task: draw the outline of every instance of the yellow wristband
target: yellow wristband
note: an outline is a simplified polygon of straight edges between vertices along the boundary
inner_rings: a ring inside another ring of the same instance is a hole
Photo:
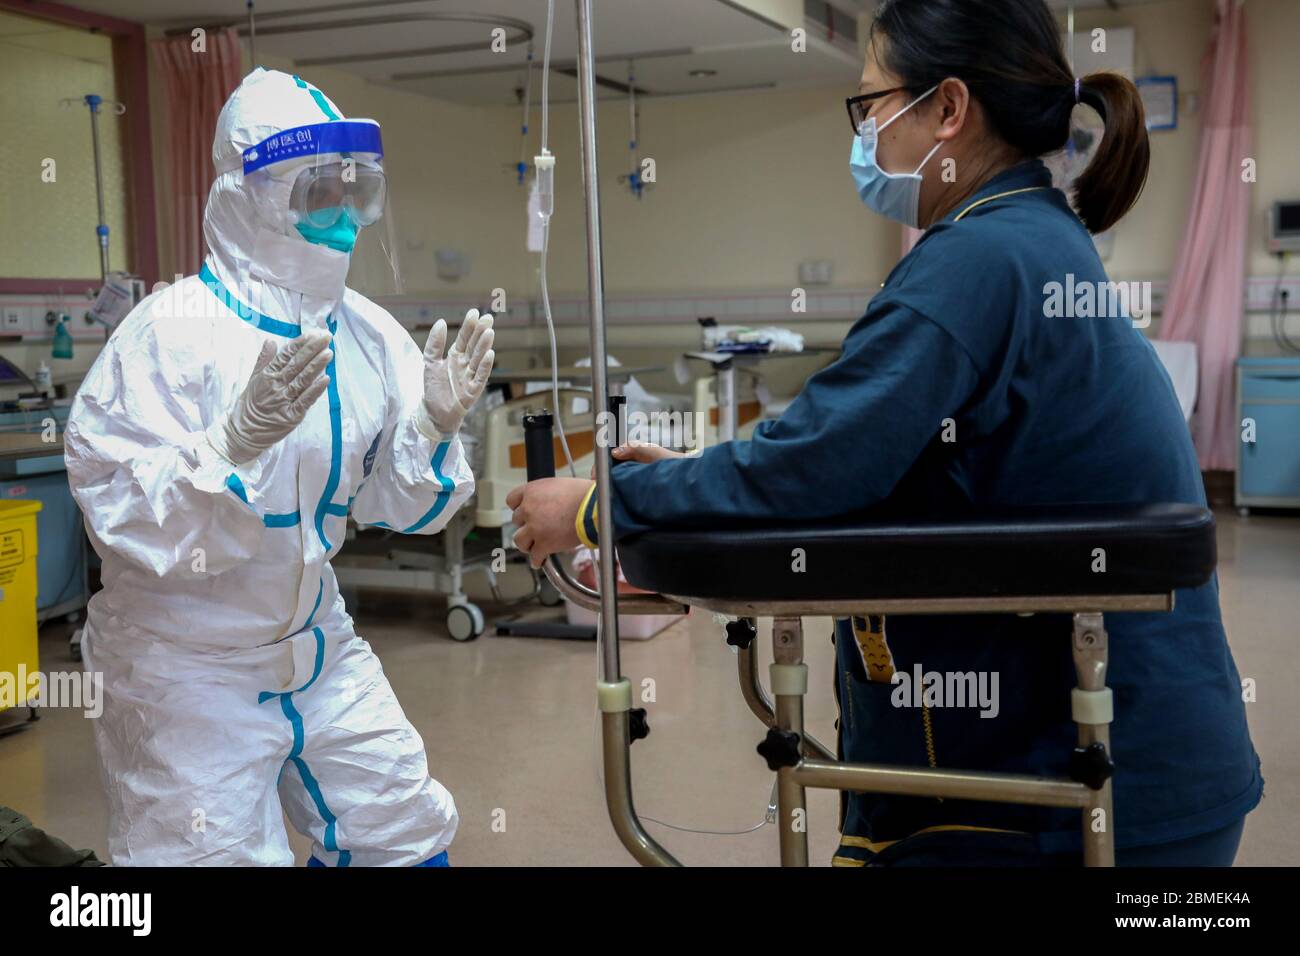
[[[598,502],[595,497],[596,485],[594,481],[584,497],[575,518],[575,530],[580,541],[589,548],[594,549],[598,547],[598,533],[597,529],[598,515]]]

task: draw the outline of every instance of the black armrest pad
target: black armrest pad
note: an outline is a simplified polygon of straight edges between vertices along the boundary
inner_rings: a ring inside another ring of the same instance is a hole
[[[953,520],[861,519],[819,525],[652,531],[625,538],[617,548],[624,575],[635,587],[685,597],[752,600],[831,600],[957,597],[1118,595],[1161,594],[1205,583],[1217,566],[1214,515],[1199,506],[1180,504],[1146,505],[1067,505],[973,513]],[[1105,571],[1096,571],[1097,548],[1104,552]],[[794,571],[800,559],[797,549],[802,549],[804,571]]]

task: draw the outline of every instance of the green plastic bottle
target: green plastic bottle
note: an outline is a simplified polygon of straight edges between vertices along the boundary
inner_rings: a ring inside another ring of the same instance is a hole
[[[53,357],[57,359],[73,359],[73,339],[67,328],[68,316],[64,315],[59,318],[54,335],[53,348]]]

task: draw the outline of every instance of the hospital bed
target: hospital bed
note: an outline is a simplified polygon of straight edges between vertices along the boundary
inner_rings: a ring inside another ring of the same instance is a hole
[[[485,433],[483,473],[477,481],[475,511],[479,527],[501,529],[504,547],[513,547],[506,534],[513,535],[512,511],[505,503],[507,493],[527,480],[523,419],[530,410],[553,404],[550,390],[508,401],[489,412]],[[594,424],[591,415],[591,392],[581,389],[561,388],[559,392],[565,435],[577,476],[586,478],[591,472],[595,442]],[[556,433],[552,438],[553,454],[561,473],[569,474],[560,437]]]
[[[711,362],[715,375],[695,379],[693,387],[693,401],[698,429],[697,442],[700,448],[710,447],[723,441],[752,438],[753,431],[763,417],[763,405],[755,389],[757,380],[751,375],[738,378],[736,366],[725,357],[719,362]],[[687,357],[699,357],[718,353],[688,353]]]
[[[350,613],[356,614],[360,589],[401,591],[446,597],[445,623],[450,636],[456,641],[468,641],[480,636],[487,625],[482,610],[466,597],[463,580],[468,573],[483,571],[495,587],[490,553],[467,553],[467,542],[474,529],[473,511],[463,507],[451,519],[441,532],[431,537],[404,536],[394,532],[349,525],[347,543],[344,551],[332,564]]]
[[[766,413],[774,417],[777,410],[766,401],[757,366],[774,360],[807,358],[811,356],[838,353],[837,349],[813,347],[799,352],[779,352],[757,353],[705,351],[683,353],[684,359],[707,364],[712,375],[695,380],[694,393],[695,409],[703,412],[700,447],[708,447],[723,441],[751,438],[754,429]]]
[[[1159,340],[1151,340],[1151,344],[1169,376],[1185,420],[1190,423],[1196,406],[1199,386],[1199,371],[1197,345],[1191,342]]]
[[[402,591],[445,597],[447,633],[456,641],[469,641],[481,635],[487,626],[482,609],[465,594],[464,584],[467,574],[483,574],[496,602],[510,606],[538,599],[544,606],[557,606],[562,599],[545,578],[531,571],[533,585],[526,594],[507,599],[500,592],[497,571],[501,566],[500,556],[513,554],[511,511],[504,503],[509,491],[527,480],[521,422],[524,414],[540,402],[553,403],[549,390],[543,395],[532,395],[494,405],[482,401],[467,419],[461,434],[475,477],[475,494],[436,536],[414,536],[350,526],[347,549],[333,567],[350,608],[357,604],[360,589]],[[578,475],[586,477],[592,468],[593,426],[590,416],[591,392],[579,389],[560,389],[566,435]],[[564,462],[558,435],[555,439],[555,460]],[[530,380],[550,376],[545,370],[531,373]]]
[[[502,402],[499,392],[488,392],[467,417],[461,433],[475,478],[475,494],[436,536],[412,536],[349,525],[347,550],[332,565],[350,608],[357,606],[361,589],[411,592],[445,598],[447,632],[456,641],[470,641],[483,634],[487,622],[481,608],[466,596],[464,584],[467,574],[483,574],[497,603],[516,606],[536,599],[544,606],[557,606],[562,599],[545,577],[529,570],[533,583],[529,593],[506,599],[498,587],[497,569],[502,568],[501,555],[513,555],[511,514],[504,501],[510,490],[524,482],[526,474],[521,425],[522,415],[531,408],[552,404],[550,368],[512,369],[493,369],[490,385],[546,385],[545,391]],[[564,425],[577,474],[584,477],[591,473],[594,441],[590,390],[566,386],[559,390]],[[663,370],[659,365],[611,369],[609,384],[616,394],[632,376]],[[562,382],[590,382],[591,369],[569,366],[556,369]],[[555,439],[555,460],[565,461],[558,435]]]

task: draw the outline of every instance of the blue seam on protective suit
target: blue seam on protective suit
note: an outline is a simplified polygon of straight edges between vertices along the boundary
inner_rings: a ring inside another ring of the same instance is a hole
[[[411,868],[450,868],[448,853],[449,852],[445,850],[421,863],[413,864]],[[313,855],[309,857],[306,866],[309,868],[328,868],[326,864]]]
[[[226,484],[229,489],[246,504],[249,504],[247,494],[242,482],[234,472],[228,478]]]
[[[301,513],[298,511],[290,513],[278,514],[266,514],[263,519],[265,527],[272,528],[285,528],[297,526],[301,520]]]
[[[271,692],[261,692],[258,696],[258,703],[260,704],[277,697],[283,697],[307,690],[318,678],[322,670],[325,646],[323,633],[319,627],[314,627],[312,632],[316,639],[316,652],[312,676],[302,686],[291,691]]]
[[[318,588],[318,592],[313,609],[303,627],[303,631],[312,626],[314,618],[320,607],[323,595],[323,577],[319,579]]]
[[[323,596],[323,586],[324,582],[323,577],[318,579],[318,592],[311,612],[301,628],[278,639],[273,643],[278,643],[282,641],[298,635],[312,628],[315,616],[319,610]]]
[[[326,824],[322,842],[326,850],[339,854],[338,867],[346,867],[350,864],[351,856],[350,851],[339,849],[337,842],[337,819],[325,802],[319,784],[311,773],[306,763],[300,755],[303,745],[303,729],[301,717],[293,706],[290,696],[285,694],[281,699],[282,709],[294,728],[294,749],[286,760],[295,766],[304,785],[316,806],[317,812]]]
[[[450,446],[450,441],[444,441],[439,444],[430,462],[436,479],[442,487],[433,505],[425,515],[414,524],[404,530],[403,533],[412,533],[420,530],[444,510],[456,487],[454,481],[441,473],[441,468]]]
[[[339,849],[336,837],[337,819],[326,803],[318,783],[301,755],[305,745],[305,729],[301,715],[292,703],[292,694],[305,691],[313,685],[322,672],[325,649],[324,633],[318,627],[311,630],[316,640],[316,651],[312,675],[307,682],[295,690],[286,692],[261,692],[258,699],[259,704],[276,698],[280,700],[282,711],[290,723],[293,734],[293,746],[285,761],[294,765],[320,816],[326,825],[322,843],[326,849],[339,854],[338,866],[345,867],[349,865],[351,857],[349,851]]]
[[[296,338],[302,334],[301,326],[272,318],[257,312],[237,299],[217,278],[205,262],[198,275],[203,283],[223,305],[241,319],[254,325],[259,329],[265,332],[289,338]]]
[[[302,80],[296,73],[293,77],[296,84],[301,88],[308,90],[312,97],[327,119],[332,121],[341,119],[331,108],[321,92],[313,86]]]
[[[327,556],[331,546],[324,529],[324,520],[330,509],[333,497],[339,486],[341,470],[342,434],[341,402],[336,373],[337,351],[325,371],[329,377],[328,394],[331,431],[331,458],[330,469],[326,484],[316,511],[315,524],[316,530]],[[336,332],[336,323],[327,319],[331,336]],[[330,347],[334,350],[334,342],[332,337]]]

